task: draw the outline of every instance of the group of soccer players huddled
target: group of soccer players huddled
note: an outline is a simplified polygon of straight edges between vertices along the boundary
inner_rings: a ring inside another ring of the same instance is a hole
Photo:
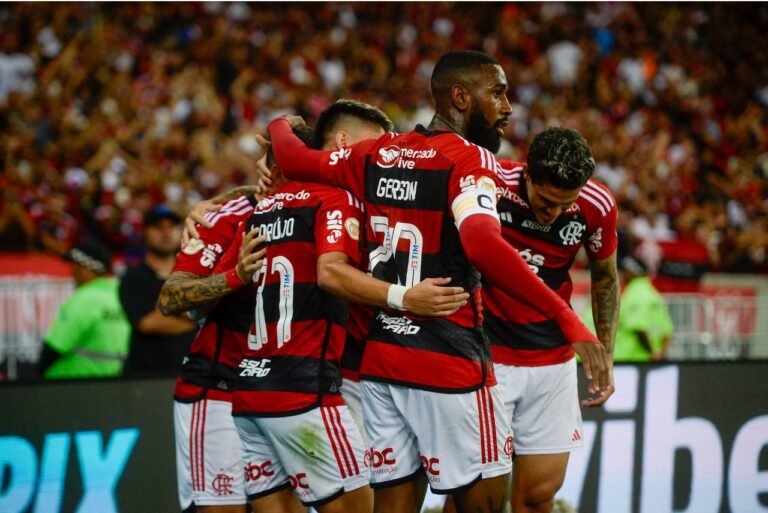
[[[392,122],[377,108],[354,100],[339,100],[323,112],[312,130],[297,116],[280,117],[269,124],[264,166],[269,172],[269,189],[242,188],[201,205],[158,302],[165,315],[189,312],[201,324],[174,391],[174,409],[179,495],[184,512],[300,512],[419,512],[428,484],[433,493],[447,495],[445,512],[548,512],[564,479],[569,453],[583,443],[575,354],[580,356],[590,392],[580,405],[601,406],[613,392],[611,349],[618,307],[616,260],[616,202],[606,187],[590,179],[595,165],[588,143],[574,130],[551,126],[534,137],[525,164],[495,159],[511,109],[505,73],[496,60],[481,52],[451,51],[440,57],[430,78],[435,114],[430,124],[402,134],[392,132]],[[570,266],[582,246],[590,262],[595,337],[570,308]]]

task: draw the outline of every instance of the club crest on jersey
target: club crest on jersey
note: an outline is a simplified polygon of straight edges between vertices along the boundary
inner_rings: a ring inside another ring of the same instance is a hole
[[[344,226],[350,238],[356,241],[359,240],[360,232],[360,224],[357,218],[351,217],[344,222]]]
[[[562,228],[559,232],[563,245],[573,245],[578,244],[581,240],[582,235],[585,230],[586,226],[578,221],[572,221]]]
[[[196,238],[192,238],[189,242],[182,247],[182,252],[188,255],[193,255],[201,251],[205,246],[201,240]]]
[[[591,251],[596,252],[602,247],[602,227],[600,227],[590,236],[589,240],[590,240],[589,244]]]
[[[383,329],[391,331],[396,334],[403,335],[414,335],[420,331],[420,327],[413,324],[411,320],[406,317],[395,317],[386,315],[380,312],[377,317],[381,322]]]

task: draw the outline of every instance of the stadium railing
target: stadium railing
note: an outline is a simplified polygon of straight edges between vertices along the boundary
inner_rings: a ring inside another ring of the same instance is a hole
[[[730,360],[768,358],[768,292],[759,285],[750,293],[736,293],[734,288],[725,288],[716,293],[678,294],[664,294],[675,328],[669,351],[669,360]],[[73,293],[74,285],[70,278],[28,275],[23,277],[0,277],[0,370],[8,380],[18,379],[20,366],[32,366],[37,360],[42,340],[61,303]],[[583,312],[589,305],[589,296],[582,293],[574,296],[572,302],[577,312]],[[751,284],[768,282],[768,278],[752,277]]]

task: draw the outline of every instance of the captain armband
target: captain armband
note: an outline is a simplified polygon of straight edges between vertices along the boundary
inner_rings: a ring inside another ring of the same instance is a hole
[[[457,229],[460,228],[461,223],[470,216],[477,214],[488,215],[498,220],[498,214],[496,210],[496,197],[495,190],[491,190],[484,188],[474,188],[461,193],[457,196],[452,203],[451,208]]]

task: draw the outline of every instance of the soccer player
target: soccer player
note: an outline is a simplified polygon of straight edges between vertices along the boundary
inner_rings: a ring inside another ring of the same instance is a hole
[[[245,480],[257,480],[264,471],[251,462],[243,462],[239,439],[231,415],[231,405],[233,384],[254,311],[254,291],[242,290],[240,282],[254,272],[263,253],[252,251],[263,239],[249,240],[243,245],[244,271],[238,274],[234,262],[228,263],[221,259],[225,252],[237,250],[239,246],[232,244],[239,224],[251,215],[257,200],[250,194],[232,199],[216,211],[205,214],[205,224],[196,227],[194,237],[179,254],[176,267],[161,292],[159,307],[165,314],[176,314],[220,298],[224,298],[207,318],[186,360],[174,394],[177,444],[177,462],[180,498],[183,510],[197,506],[198,510],[229,512],[244,511],[245,499],[242,467],[245,463]],[[346,144],[378,136],[391,126],[391,122],[379,110],[365,104],[345,100],[336,103],[322,115],[326,144],[333,149],[337,141]],[[423,297],[435,303],[435,312],[444,307],[433,299],[458,290],[449,286],[438,289],[426,282]],[[290,497],[285,493],[272,496],[274,508],[283,507],[283,501],[290,505]],[[459,294],[450,298],[461,300],[463,296]],[[311,133],[306,141],[311,142]]]
[[[390,284],[371,277],[356,268],[360,258],[360,204],[349,192],[323,185],[281,181],[278,167],[272,167],[274,191],[258,203],[251,217],[241,229],[244,235],[257,231],[266,236],[266,265],[254,279],[257,286],[255,316],[249,332],[247,349],[241,362],[232,407],[236,427],[243,442],[244,457],[261,468],[269,467],[269,475],[261,472],[262,479],[246,484],[253,511],[273,511],[263,501],[292,487],[305,505],[314,507],[321,513],[371,510],[372,506],[362,442],[358,429],[340,393],[342,381],[339,366],[344,343],[345,299],[381,306],[386,305]],[[459,287],[440,287],[428,279],[412,288],[404,303],[419,315],[451,314],[466,303],[465,293]],[[342,278],[354,284],[342,294],[338,286]],[[439,295],[448,299],[435,301]],[[433,308],[435,302],[444,304]]]
[[[511,435],[495,382],[488,346],[483,334],[478,270],[498,287],[541,310],[546,317],[557,322],[583,360],[592,389],[601,389],[608,381],[604,350],[563,300],[538,280],[514,249],[503,241],[496,211],[496,164],[494,155],[511,108],[506,96],[507,80],[499,63],[483,53],[461,51],[444,54],[434,68],[431,84],[437,110],[430,125],[402,135],[392,133],[333,152],[320,152],[309,149],[292,135],[291,124],[300,125],[300,118],[274,120],[268,127],[279,166],[290,178],[319,181],[346,188],[365,202],[365,233],[371,274],[396,284],[389,288],[388,308],[376,310],[361,368],[365,428],[370,441],[366,460],[372,468],[371,482],[375,492],[376,512],[410,512],[418,509],[423,497],[423,474],[435,493],[453,494],[459,512],[502,511],[505,506],[505,491],[511,464]],[[403,294],[425,277],[449,275],[454,283],[472,292],[470,303],[445,319],[426,319],[403,313]]]
[[[590,261],[592,305],[599,339],[610,356],[615,335],[618,307],[616,256],[617,238],[616,234],[617,212],[615,200],[607,188],[591,179],[595,164],[589,145],[577,131],[564,128],[548,128],[535,137],[530,147],[527,165],[500,160],[501,195],[497,205],[504,239],[515,248],[539,278],[565,301],[569,301],[572,288],[569,271],[577,252],[583,246]],[[485,329],[491,343],[495,371],[514,433],[514,453],[512,505],[514,513],[549,513],[552,509],[555,495],[563,483],[570,451],[582,445],[583,430],[577,390],[576,364],[573,349],[561,329],[539,312],[488,280],[483,285],[483,304],[486,308]],[[584,406],[602,405],[614,391],[611,372],[609,385],[583,401]]]

